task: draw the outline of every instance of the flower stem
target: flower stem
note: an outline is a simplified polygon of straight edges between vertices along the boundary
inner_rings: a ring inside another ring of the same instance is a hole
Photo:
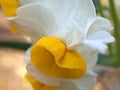
[[[101,16],[104,17],[105,16],[103,12],[103,8],[100,1],[99,1],[98,5],[98,9]]]
[[[120,63],[120,59],[119,61],[120,57],[120,39],[119,35],[120,37],[120,32],[119,21],[115,7],[114,0],[109,0],[110,10],[110,14],[113,20],[114,26],[114,33],[116,40],[116,51],[115,58],[116,56],[115,66],[118,66]]]

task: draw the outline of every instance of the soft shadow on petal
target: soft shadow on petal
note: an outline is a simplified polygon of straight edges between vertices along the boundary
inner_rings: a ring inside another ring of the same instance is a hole
[[[63,79],[61,80],[61,84],[60,88],[54,90],[92,90],[94,86],[95,82],[96,84],[96,79],[97,75],[93,72],[93,74],[92,74],[88,72],[89,73],[85,73],[87,74],[82,78],[78,79]]]
[[[61,83],[60,83],[59,87],[56,87],[55,90],[79,90],[79,88],[72,82],[68,79],[69,80],[65,79],[67,80],[61,79]],[[80,88],[80,90],[81,90],[81,89]]]
[[[77,52],[80,52],[82,56],[83,56],[85,60],[87,65],[87,69],[90,70],[92,70],[96,64],[97,63],[98,55],[97,57],[98,51],[95,50],[91,48],[84,45],[82,45],[76,48]]]
[[[75,84],[79,89],[77,90],[92,90],[96,82],[96,77],[98,76],[94,75],[87,74],[82,78],[77,80],[76,78],[76,80],[72,80],[73,84],[74,82]]]

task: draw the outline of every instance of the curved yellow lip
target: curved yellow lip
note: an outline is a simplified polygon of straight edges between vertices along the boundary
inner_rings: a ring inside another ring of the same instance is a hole
[[[85,61],[81,54],[76,52],[77,51],[67,50],[65,44],[58,39],[54,37],[51,37],[47,36],[42,38],[32,47],[31,52],[31,63],[44,73],[51,76],[65,78],[78,78],[82,77],[85,73],[86,72],[86,68],[87,66]]]

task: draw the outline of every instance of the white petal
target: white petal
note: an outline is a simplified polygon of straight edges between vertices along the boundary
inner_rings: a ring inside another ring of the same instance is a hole
[[[79,52],[84,58],[87,64],[87,69],[89,70],[93,70],[93,69],[97,62],[98,56],[98,51],[94,50],[94,49],[89,47],[85,45],[82,45],[76,48],[77,52]]]
[[[31,60],[30,54],[31,52],[31,48],[30,48],[26,51],[25,58],[24,59],[26,64],[29,64]]]
[[[79,89],[73,82],[68,79],[61,79],[61,82],[59,86],[60,87],[56,87],[55,90],[79,90]],[[81,89],[80,88],[80,90],[81,90]]]
[[[93,40],[98,41],[102,43],[109,43],[114,41],[114,39],[112,35],[108,32],[103,30],[99,31],[97,31],[92,33],[87,36],[87,39],[93,41],[91,40],[95,41]]]
[[[57,17],[58,15],[61,16],[59,15],[63,16],[63,19],[61,19],[62,17],[59,19],[62,21],[59,21],[63,23],[59,25],[60,29],[57,30],[59,31],[55,33],[56,37],[60,38],[62,40],[67,44],[68,48],[79,44],[81,44],[79,43],[83,41],[81,40],[84,36],[84,35],[86,32],[89,26],[92,22],[93,21],[92,19],[96,17],[95,7],[94,6],[92,0],[68,0],[70,1],[65,0],[61,1],[63,0],[54,0],[57,2],[59,1],[60,4],[60,1],[64,3],[67,2],[65,3],[69,2],[71,4],[67,4],[67,6],[65,8],[66,8],[65,14],[62,12],[65,10],[65,9],[63,8],[62,8],[61,8],[61,4],[57,5],[57,7],[60,7],[61,10],[57,10],[59,9],[57,8],[53,8],[53,10],[56,9],[55,11],[62,11],[60,12],[56,12]],[[77,34],[73,32],[77,31],[79,30],[79,32]],[[77,27],[76,24],[74,24],[74,20],[77,24]],[[77,40],[73,40],[73,38],[75,39]],[[68,5],[68,8],[67,7]],[[83,33],[80,33],[81,32]]]
[[[49,8],[50,8],[53,13],[55,14],[57,23],[57,27],[55,32],[54,32],[52,36],[54,36],[58,38],[64,42],[68,44],[68,42],[66,41],[71,33],[72,33],[73,27],[73,21],[72,23],[74,15],[75,14],[78,2],[78,0],[47,0],[44,5]]]
[[[74,49],[74,48],[82,43],[84,38],[84,31],[83,33],[82,28],[81,30],[79,26],[77,22],[76,24],[76,20],[73,24],[74,26],[72,32],[72,33],[67,36],[66,44],[68,49]]]
[[[96,11],[92,0],[78,0],[78,6],[77,4],[78,7],[76,11],[75,18],[78,22],[81,28],[82,26],[83,30],[87,29],[87,28],[91,22],[93,17],[94,19],[96,16]],[[85,32],[85,31],[84,30],[84,32]]]
[[[57,17],[57,21],[59,26],[58,29],[59,27],[59,33],[62,30],[70,29],[71,25],[74,23],[72,23],[75,19],[79,24],[82,29],[83,27],[83,31],[90,22],[88,21],[91,21],[91,18],[94,18],[96,15],[95,7],[94,6],[92,0],[47,0],[45,3],[46,7],[48,7],[54,12],[56,17]],[[67,27],[69,28],[66,28]]]
[[[30,36],[32,37],[33,41],[35,41],[36,42],[40,37],[48,35],[54,31],[56,26],[55,16],[53,14],[49,9],[43,6],[39,3],[35,3],[31,4],[25,5],[21,7],[17,10],[17,17],[13,18],[14,19],[10,21],[15,25],[15,27],[18,29],[26,33]]]
[[[88,20],[91,18],[96,16],[95,8],[93,4],[92,0],[83,0],[85,1],[81,0],[19,0],[22,5],[25,4],[31,3],[34,2],[39,2],[41,3],[53,11],[58,20],[57,20],[59,25],[61,26],[62,23],[62,25],[66,24],[66,22],[68,23],[69,19],[70,21],[71,15],[73,19],[74,16],[74,19],[77,19],[82,27],[86,24],[87,25]]]
[[[92,33],[100,30],[111,31],[113,28],[111,25],[110,21],[107,19],[100,17],[96,17],[94,21],[89,28],[88,35]]]
[[[93,88],[96,82],[96,76],[89,75],[86,75],[82,78],[77,80],[76,78],[76,80],[72,80],[72,82],[73,82],[80,88],[77,90],[93,90]]]
[[[27,64],[27,69],[30,74],[31,75],[40,82],[45,84],[48,85],[54,86],[58,87],[60,84],[60,79],[49,76],[46,75],[36,68],[31,64],[29,64],[31,63]]]
[[[84,42],[83,42],[85,46],[87,46],[92,49],[95,50],[97,50],[103,53],[105,52],[107,48],[106,44],[99,42],[101,41],[89,40],[84,40]]]
[[[68,24],[68,23],[71,18],[72,16],[73,18],[73,14],[76,10],[75,11],[76,7],[76,6],[78,2],[78,0],[19,0],[21,4],[25,4],[37,2],[38,4],[38,2],[42,4],[44,6],[50,9],[55,15],[55,16],[57,19],[58,28],[62,28],[60,27],[66,24]]]
[[[61,80],[61,84],[60,88],[56,88],[55,90],[93,90],[93,88],[96,82],[96,75],[94,74],[95,75],[86,74],[85,76],[79,79],[65,79]]]
[[[60,29],[62,25],[68,24],[69,19],[70,20],[74,13],[76,8],[77,0],[48,0],[45,2],[45,6],[51,9],[51,11],[53,11],[57,19],[57,22],[60,27],[59,27]]]

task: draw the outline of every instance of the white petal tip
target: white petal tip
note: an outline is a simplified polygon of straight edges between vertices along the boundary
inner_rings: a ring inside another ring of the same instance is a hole
[[[113,37],[111,37],[111,42],[110,43],[114,42],[115,40],[115,38]]]
[[[12,21],[15,17],[7,17],[6,20],[8,21]]]

